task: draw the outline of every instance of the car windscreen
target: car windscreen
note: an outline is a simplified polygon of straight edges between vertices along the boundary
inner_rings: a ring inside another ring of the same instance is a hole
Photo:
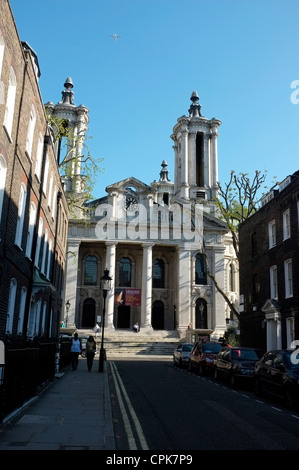
[[[259,358],[257,352],[254,350],[247,350],[237,349],[232,351],[232,358],[236,360],[248,360],[257,361]]]
[[[193,346],[193,344],[183,344],[182,351],[188,352],[191,351],[191,350]]]
[[[221,344],[215,343],[203,343],[202,348],[203,352],[207,354],[211,353],[215,354],[219,352],[222,348]]]

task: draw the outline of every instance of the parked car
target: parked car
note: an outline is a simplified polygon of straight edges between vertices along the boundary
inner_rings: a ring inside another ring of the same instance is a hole
[[[254,375],[254,369],[256,362],[264,355],[264,351],[255,348],[243,347],[225,347],[219,352],[214,361],[214,378],[224,377],[228,379],[231,385],[235,385],[237,380],[242,379],[251,380],[252,382]]]
[[[189,366],[189,370],[194,370],[200,374],[207,374],[211,372],[213,368],[213,363],[214,359],[219,352],[222,348],[222,344],[217,342],[201,340],[195,344],[191,352]]]
[[[190,355],[193,345],[193,343],[182,343],[174,350],[173,355],[173,364],[178,366],[181,367],[188,367],[189,363]]]
[[[299,349],[295,350],[272,350],[267,352],[255,365],[254,377],[255,391],[258,396],[264,393],[278,397],[283,399],[288,407],[293,408],[299,406]]]

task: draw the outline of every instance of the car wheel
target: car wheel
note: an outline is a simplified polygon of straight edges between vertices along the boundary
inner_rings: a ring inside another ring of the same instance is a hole
[[[182,368],[183,367],[182,360],[181,358],[179,361],[179,367]]]
[[[174,357],[173,360],[173,366],[176,366],[176,362]]]
[[[198,367],[198,373],[199,375],[203,375],[203,369],[202,364],[199,364]]]
[[[214,367],[214,379],[216,379],[217,381],[218,377],[218,372],[216,367]]]
[[[188,367],[189,371],[193,372],[192,371],[192,364],[191,360],[189,360],[189,364]]]

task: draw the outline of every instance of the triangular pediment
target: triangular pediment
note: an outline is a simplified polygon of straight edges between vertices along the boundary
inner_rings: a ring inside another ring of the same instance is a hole
[[[132,188],[136,190],[137,192],[141,193],[145,192],[150,193],[152,193],[152,188],[148,185],[146,184],[134,177],[130,177],[113,184],[106,187],[106,190],[109,194],[113,191],[119,191],[124,192],[128,188]]]
[[[268,299],[263,306],[261,310],[266,314],[275,313],[280,312],[280,307],[277,301],[273,299]]]

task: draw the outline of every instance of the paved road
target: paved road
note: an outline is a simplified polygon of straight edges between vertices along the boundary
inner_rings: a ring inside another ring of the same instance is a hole
[[[115,431],[116,449],[171,451],[206,450],[299,450],[299,413],[293,413],[278,403],[256,399],[253,393],[245,388],[233,389],[224,382],[216,382],[213,378],[196,376],[188,371],[173,367],[170,361],[134,361],[116,360],[109,361],[109,380]]]

